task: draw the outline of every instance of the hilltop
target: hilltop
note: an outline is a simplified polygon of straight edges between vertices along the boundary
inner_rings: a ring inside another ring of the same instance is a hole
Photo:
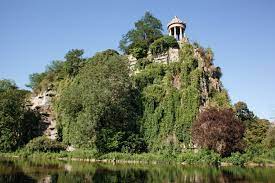
[[[204,48],[197,43],[191,43],[185,35],[186,24],[177,17],[173,18],[167,27],[169,35],[164,35],[161,22],[147,11],[142,18],[135,23],[135,27],[124,35],[120,43],[121,55],[118,51],[109,49],[105,51],[97,53],[92,58],[83,58],[84,51],[79,49],[70,50],[65,56],[63,60],[53,62],[46,68],[45,72],[31,74],[29,86],[32,90],[32,93],[25,92],[23,96],[13,95],[20,98],[19,111],[25,118],[18,124],[11,126],[11,130],[26,123],[27,112],[34,116],[27,124],[33,127],[27,129],[23,126],[25,132],[14,138],[12,145],[7,146],[10,142],[10,137],[3,135],[1,139],[1,151],[6,152],[21,148],[29,152],[54,152],[80,150],[88,150],[96,153],[105,154],[114,152],[127,153],[151,153],[174,157],[182,156],[181,162],[187,160],[191,152],[198,152],[199,161],[204,161],[205,155],[209,158],[215,157],[213,161],[219,161],[220,156],[226,157],[230,156],[241,159],[245,156],[249,160],[253,160],[254,156],[262,155],[266,159],[270,158],[270,154],[264,154],[271,149],[274,153],[274,129],[267,120],[261,120],[250,111],[245,103],[241,102],[233,105],[230,100],[229,95],[221,81],[222,73],[221,68],[214,65],[214,54],[211,48]],[[1,94],[8,99],[10,93],[18,90],[15,85],[5,80]],[[9,104],[2,101],[4,106],[8,109]],[[27,134],[31,134],[27,139],[21,140]],[[3,125],[9,124],[5,117]],[[15,114],[5,111],[11,117]],[[228,161],[234,161],[229,157]]]

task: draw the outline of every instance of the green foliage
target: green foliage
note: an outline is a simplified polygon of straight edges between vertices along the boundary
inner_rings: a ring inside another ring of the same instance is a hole
[[[51,64],[47,66],[45,72],[31,74],[29,77],[30,82],[25,86],[29,87],[36,93],[47,90],[49,88],[54,88],[56,84],[57,86],[62,80],[66,80],[67,78],[71,79],[77,75],[79,71],[84,65],[86,59],[82,58],[83,53],[85,52],[83,50],[75,49],[71,49],[65,56],[65,61],[55,61],[51,62]]]
[[[250,111],[246,103],[241,101],[240,101],[235,104],[234,105],[235,112],[237,116],[240,120],[244,122],[245,121],[250,121],[255,119],[255,116],[252,111]]]
[[[131,44],[128,49],[129,49],[129,53],[130,53],[137,59],[145,58],[147,56],[148,46],[145,42],[136,42],[138,43]]]
[[[262,159],[262,161],[270,163],[275,163],[275,150],[274,145],[272,149],[269,149],[259,156],[254,156],[256,157],[260,157],[258,158]]]
[[[143,109],[143,116],[140,121],[141,125],[141,131],[148,145],[149,151],[154,152],[158,151],[164,153],[177,153],[184,147],[188,147],[190,143],[191,139],[190,131],[191,125],[195,118],[199,110],[200,100],[200,89],[199,87],[201,72],[198,68],[198,63],[194,56],[193,47],[187,44],[181,51],[181,55],[180,62],[168,65],[156,64],[151,64],[147,66],[139,73],[133,77],[135,85],[141,93]],[[176,87],[173,83],[175,78],[179,78],[179,82]]]
[[[275,127],[270,127],[267,132],[266,136],[263,142],[264,142],[264,145],[268,148],[275,148]]]
[[[266,136],[267,131],[269,127],[269,122],[266,120],[257,119],[250,121],[246,121],[246,129],[244,137],[244,139],[248,148],[255,145],[259,144],[263,145],[262,143]]]
[[[247,154],[242,154],[239,152],[234,152],[236,153],[232,153],[231,156],[224,158],[223,157],[223,161],[230,163],[234,164],[232,165],[242,166],[249,160]]]
[[[213,151],[205,150],[200,150],[197,152],[192,151],[194,150],[190,150],[179,154],[177,158],[178,161],[180,162],[184,162],[188,164],[196,164],[213,165],[219,165],[221,161],[221,156]]]
[[[223,90],[219,92],[215,91],[216,92],[211,93],[211,97],[209,101],[209,106],[219,108],[230,108],[231,106],[231,102],[227,91],[223,89]]]
[[[16,150],[17,148],[22,146],[34,137],[38,135],[37,133],[38,129],[38,123],[40,119],[39,115],[30,110],[26,109],[25,106],[26,94],[27,96],[28,92],[23,90],[18,90],[15,84],[12,82],[9,83],[8,80],[0,80],[1,87],[0,94],[0,152],[4,152]]]
[[[176,39],[174,37],[170,36],[164,36],[156,40],[151,44],[149,48],[152,54],[155,55],[163,53],[167,51],[168,51],[169,48],[179,48],[179,46]]]
[[[38,91],[42,90],[41,85],[40,85],[44,78],[45,78],[46,74],[47,73],[42,72],[44,73],[34,73],[29,76],[30,83],[26,85],[28,87],[33,89],[34,90],[40,90]]]
[[[84,53],[84,51],[82,50],[76,49],[72,49],[74,50],[70,50],[65,56],[66,61],[64,66],[66,73],[70,76],[68,77],[73,77],[77,75],[81,67],[83,66],[84,62],[82,61],[86,60],[82,58],[82,56]]]
[[[146,58],[140,58],[142,59],[138,59],[136,65],[135,64],[136,69],[140,70],[145,69],[145,67],[152,63],[153,62]]]
[[[15,89],[13,90],[17,89],[17,87],[14,81],[6,79],[2,79],[1,81],[0,79],[0,92],[7,91],[5,90],[10,90]]]
[[[131,133],[137,132],[137,127],[135,123],[135,119],[139,110],[135,103],[136,96],[133,95],[133,91],[130,83],[128,67],[124,58],[111,50],[109,50],[97,54],[87,62],[80,72],[67,87],[63,89],[60,95],[60,98],[56,100],[55,109],[58,114],[59,127],[61,128],[63,141],[67,144],[72,144],[79,147],[94,148],[102,152],[120,151],[127,136]]]
[[[66,146],[59,142],[54,140],[52,140],[46,137],[43,136],[32,139],[25,147],[25,149],[29,152],[58,152],[66,150]]]
[[[247,150],[252,149],[255,147],[264,148],[264,139],[266,138],[268,129],[270,124],[269,125],[269,121],[261,119],[259,119],[254,115],[252,111],[250,111],[246,103],[240,101],[235,104],[234,103],[234,108],[236,116],[245,124],[246,128],[244,136],[244,138],[246,145]]]
[[[120,46],[119,46],[122,51],[127,54],[133,54],[137,59],[142,58],[146,56],[149,48],[149,45],[162,36],[162,25],[160,21],[156,18],[149,12],[146,12],[144,16],[138,21],[135,24],[135,29],[130,30],[127,34],[123,36],[122,40],[120,42]]]

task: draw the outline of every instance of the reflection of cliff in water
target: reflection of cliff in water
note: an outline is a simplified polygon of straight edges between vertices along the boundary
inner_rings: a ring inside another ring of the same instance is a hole
[[[147,182],[176,182],[199,183],[203,182],[208,183],[251,182],[270,182],[275,179],[275,169],[269,168],[244,168],[234,167],[226,168],[204,167],[177,166],[169,165],[126,165],[116,164],[118,165],[77,162],[48,162],[22,161],[24,160],[12,161],[0,161],[0,182],[38,182],[49,183],[92,182],[136,182],[140,183]]]

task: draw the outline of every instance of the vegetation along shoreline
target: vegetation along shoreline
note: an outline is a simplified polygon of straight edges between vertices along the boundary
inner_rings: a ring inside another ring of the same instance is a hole
[[[196,42],[191,42],[185,34],[186,23],[175,16],[167,25],[168,36],[163,33],[161,21],[147,11],[142,18],[135,23],[133,28],[123,35],[119,45],[120,52],[110,49],[97,53],[91,57],[83,58],[84,51],[80,49],[72,49],[65,55],[63,60],[56,60],[46,67],[44,72],[31,74],[28,86],[32,91],[19,89],[13,81],[6,79],[0,80],[0,157],[15,157],[20,158],[119,163],[171,163],[192,165],[241,166],[263,166],[274,167],[275,161],[275,126],[266,119],[260,119],[250,110],[245,102],[232,103],[228,92],[222,82],[222,69],[214,64],[214,54],[211,48],[204,48]]]

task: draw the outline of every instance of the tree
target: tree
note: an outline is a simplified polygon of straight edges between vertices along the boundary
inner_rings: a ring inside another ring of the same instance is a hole
[[[262,146],[263,145],[263,141],[266,137],[269,126],[269,122],[268,120],[260,119],[254,119],[250,121],[246,121],[246,128],[244,136],[244,138],[247,148],[258,146]]]
[[[25,85],[30,88],[34,91],[35,90],[40,90],[41,88],[40,84],[44,78],[45,78],[47,74],[44,72],[42,73],[34,73],[30,75],[29,76],[29,80],[30,80],[29,84]]]
[[[64,89],[57,103],[57,111],[59,115],[58,121],[62,129],[63,141],[68,144],[72,144],[79,147],[95,148],[102,152],[120,151],[126,138],[136,130],[135,118],[137,116],[134,102],[131,101],[135,98],[131,93],[131,89],[128,66],[126,60],[115,52],[111,50],[108,50],[102,53],[98,53],[92,58],[86,64],[68,87]]]
[[[84,50],[74,49],[70,50],[65,56],[66,61],[65,62],[65,69],[67,73],[70,77],[73,77],[77,75],[81,67],[83,66],[84,62],[82,61],[86,60],[82,58],[83,54],[84,54]]]
[[[245,144],[247,149],[263,146],[263,140],[265,139],[267,131],[269,127],[269,122],[268,120],[260,119],[256,116],[254,114],[248,107],[246,103],[241,101],[234,104],[234,108],[236,116],[239,118],[246,127],[244,137]]]
[[[242,148],[242,140],[244,133],[245,127],[242,122],[237,119],[232,109],[222,109],[210,108],[202,112],[201,112],[197,120],[194,122],[192,130],[193,142],[200,147],[214,150],[223,156],[228,156],[233,152]]]
[[[35,136],[37,135],[38,129],[38,123],[40,119],[39,115],[30,110],[25,107],[26,94],[30,93],[23,90],[18,90],[16,86],[13,82],[8,82],[8,80],[0,80],[0,83],[5,83],[5,86],[12,86],[10,87],[0,87],[3,90],[0,90],[0,151],[4,152],[16,150],[17,148],[22,146]]]
[[[83,50],[75,49],[71,49],[65,56],[65,61],[54,60],[48,65],[47,66],[45,72],[31,74],[29,77],[30,82],[25,86],[32,88],[32,90],[36,93],[47,90],[48,88],[52,88],[56,82],[57,82],[66,78],[70,78],[71,79],[75,77],[78,73],[81,67],[83,67],[85,59],[81,57],[84,53],[84,51]]]
[[[266,137],[264,141],[264,145],[268,148],[275,148],[275,126],[272,127],[271,126],[267,132],[267,133]]]
[[[3,91],[5,91],[11,89],[17,89],[17,87],[14,81],[6,79],[2,79],[4,80],[0,80],[0,92]]]
[[[255,116],[252,111],[250,111],[246,103],[241,101],[240,101],[235,104],[234,105],[235,112],[238,118],[242,121],[252,120],[255,119]]]
[[[147,53],[149,48],[149,45],[162,36],[162,26],[161,21],[153,16],[150,12],[146,12],[144,16],[139,20],[135,23],[135,29],[130,30],[127,34],[123,36],[122,40],[120,42],[120,46],[119,46],[122,51],[127,54],[135,53],[136,56],[140,58],[144,57]]]

